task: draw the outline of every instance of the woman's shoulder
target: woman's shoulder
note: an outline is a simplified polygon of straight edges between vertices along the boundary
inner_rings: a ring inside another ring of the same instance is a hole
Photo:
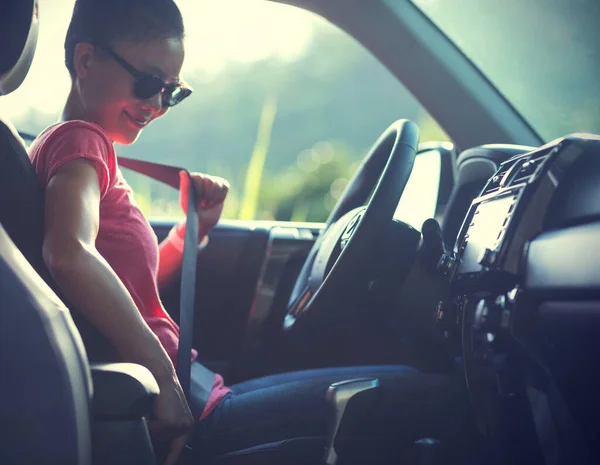
[[[51,125],[39,134],[29,148],[29,156],[36,172],[45,186],[59,168],[69,161],[77,159],[86,159],[94,163],[98,172],[103,194],[116,179],[117,169],[116,154],[111,140],[101,127],[93,123],[77,120],[72,120]]]
[[[103,152],[114,153],[114,148],[110,139],[104,130],[98,125],[91,122],[80,120],[72,120],[53,124],[42,131],[36,138],[31,145],[29,150],[32,157],[39,155],[43,148],[55,142],[60,145],[75,148],[81,145],[87,149],[91,146],[95,146]]]

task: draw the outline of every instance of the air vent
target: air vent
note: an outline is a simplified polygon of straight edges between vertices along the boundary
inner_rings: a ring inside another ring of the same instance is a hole
[[[490,194],[497,191],[505,185],[507,175],[509,175],[514,165],[520,161],[518,160],[509,160],[500,166],[500,168],[489,181],[485,187],[482,195]]]
[[[525,160],[510,181],[510,186],[529,182],[533,178],[540,167],[549,156],[551,149],[547,149],[533,154]]]

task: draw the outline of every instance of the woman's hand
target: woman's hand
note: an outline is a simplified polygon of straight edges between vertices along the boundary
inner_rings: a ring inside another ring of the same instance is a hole
[[[207,233],[217,224],[222,213],[224,201],[229,190],[229,183],[222,178],[198,173],[192,173],[192,178],[195,184],[197,195],[199,245],[202,249],[207,245],[208,239]],[[160,255],[157,279],[159,289],[171,283],[181,270],[186,228],[185,221],[174,226],[168,236],[160,245]],[[180,171],[180,204],[183,211],[187,214],[189,186],[189,178],[185,171]]]
[[[168,453],[164,462],[165,465],[174,465],[179,458],[187,442],[190,430],[194,424],[194,420],[178,380],[173,376],[163,380],[157,380],[159,384],[160,392],[154,403],[153,417],[149,424],[149,429],[151,436],[154,441],[169,443]]]
[[[198,204],[197,204],[199,223],[199,230],[200,236],[203,236],[215,226],[219,220],[223,209],[224,202],[230,187],[228,182],[222,178],[199,173],[192,173],[192,178],[195,184],[197,195]],[[185,172],[181,170],[180,175],[180,206],[187,215],[187,210],[189,186],[189,178]]]

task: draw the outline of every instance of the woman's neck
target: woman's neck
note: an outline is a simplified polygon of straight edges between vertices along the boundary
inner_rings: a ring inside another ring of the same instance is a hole
[[[79,96],[75,88],[75,84],[74,83],[66,101],[65,106],[61,115],[61,121],[80,120],[86,121],[90,121],[86,114],[79,98]]]
[[[76,120],[84,121],[96,124],[99,124],[87,114],[82,104],[74,84],[68,96],[59,121],[64,122]]]

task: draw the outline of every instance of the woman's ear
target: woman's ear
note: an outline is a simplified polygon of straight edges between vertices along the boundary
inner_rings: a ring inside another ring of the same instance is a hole
[[[78,78],[84,78],[88,76],[90,64],[94,56],[95,49],[93,45],[89,43],[85,42],[81,42],[76,44],[73,58],[73,62],[75,73]]]

